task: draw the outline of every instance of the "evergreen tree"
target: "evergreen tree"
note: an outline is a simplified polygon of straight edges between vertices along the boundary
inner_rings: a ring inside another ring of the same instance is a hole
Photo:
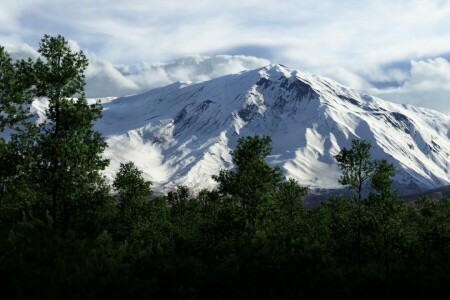
[[[0,46],[0,128],[0,132],[4,132],[5,128],[13,132],[26,123],[30,116],[28,108],[32,101],[34,96],[33,81],[34,78],[31,58],[29,61],[21,60],[13,62],[10,56],[7,52],[4,47]]]
[[[36,132],[36,128],[30,119],[29,108],[35,94],[34,83],[33,64],[31,60],[21,60],[14,62],[4,48],[0,46],[0,134],[1,132],[0,143],[0,222],[5,222],[10,225],[15,220],[31,214],[31,207],[36,199],[33,186],[29,182],[30,171],[29,166],[33,158],[33,151]]]
[[[84,94],[85,77],[84,72],[87,66],[88,62],[83,52],[75,52],[71,50],[67,41],[62,36],[52,37],[45,35],[40,44],[38,52],[42,55],[33,66],[36,80],[37,96],[48,98],[48,108],[45,121],[40,127],[40,131],[37,141],[37,157],[34,171],[43,199],[48,198],[50,202],[50,211],[55,227],[61,229],[63,233],[69,230],[71,219],[79,217],[86,208],[90,206],[89,197],[100,188],[104,188],[100,171],[104,169],[109,162],[101,156],[107,145],[100,133],[94,130],[93,122],[101,116],[102,107],[99,102],[89,105]]]

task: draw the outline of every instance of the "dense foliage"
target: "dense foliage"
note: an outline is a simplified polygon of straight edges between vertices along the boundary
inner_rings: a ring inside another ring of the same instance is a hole
[[[271,153],[271,139],[265,136],[242,137],[232,155],[235,169],[222,171],[214,177],[219,186],[214,190],[192,194],[188,187],[181,186],[163,196],[153,196],[150,184],[132,162],[122,164],[111,186],[102,178],[101,173],[108,162],[101,157],[107,143],[93,128],[93,122],[100,117],[101,104],[89,105],[84,97],[84,71],[88,63],[82,52],[73,52],[64,38],[44,36],[40,50],[42,59],[13,62],[5,50],[0,47],[0,131],[5,138],[0,138],[0,298],[167,298],[171,299],[286,298],[317,297],[333,298],[426,297],[449,292],[450,272],[450,199],[435,201],[424,198],[413,204],[401,202],[392,186],[395,167],[384,160],[370,160],[370,142],[353,140],[351,149],[344,149],[335,157],[343,172],[340,181],[355,194],[351,197],[335,196],[311,209],[302,203],[308,191],[295,180],[283,178],[280,168],[269,166],[264,159]],[[37,124],[28,111],[33,97],[45,97],[49,104],[45,122]]]

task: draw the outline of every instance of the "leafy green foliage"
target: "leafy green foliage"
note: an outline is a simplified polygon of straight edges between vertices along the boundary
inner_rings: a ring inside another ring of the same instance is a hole
[[[114,180],[113,185],[118,194],[119,207],[124,211],[128,211],[126,214],[133,218],[139,209],[148,198],[151,192],[151,182],[147,181],[143,178],[142,172],[135,166],[133,162],[129,162],[124,164],[122,162]]]
[[[242,205],[245,215],[246,226],[249,234],[255,230],[256,223],[263,217],[264,211],[264,207],[270,202],[283,178],[281,171],[278,167],[271,168],[264,159],[271,153],[271,138],[266,136],[262,137],[257,135],[253,137],[246,137],[239,139],[238,144],[235,150],[231,152],[236,171],[222,170],[218,175],[213,177],[219,184],[218,189],[220,193],[238,198]]]
[[[350,189],[357,192],[357,202],[361,205],[363,194],[363,186],[366,180],[370,178],[374,168],[373,163],[369,160],[371,144],[366,141],[356,140],[352,140],[352,148],[350,149],[343,148],[335,158],[339,167],[340,167],[343,173],[339,179],[339,183],[349,186]]]
[[[212,176],[219,184],[219,191],[225,194],[229,194],[234,196],[238,196],[250,202],[256,200],[259,196],[273,191],[282,180],[282,174],[279,168],[272,169],[264,159],[270,154],[272,149],[270,144],[272,140],[267,136],[261,137],[257,135],[253,137],[244,137],[239,140],[235,150],[231,152],[236,170],[232,171],[224,170],[220,172],[218,176]],[[249,203],[250,207],[256,203]]]
[[[152,251],[158,248],[158,251],[162,251],[162,247],[167,245],[170,234],[170,230],[169,211],[164,200],[160,198],[150,199],[151,193],[151,182],[144,179],[141,171],[131,162],[120,165],[119,170],[114,180],[113,185],[116,192],[117,206],[117,216],[114,222],[113,228],[114,236],[120,240],[126,240],[137,249],[148,248]]]
[[[121,164],[111,187],[100,173],[107,163],[101,156],[106,145],[99,133],[93,130],[92,123],[102,115],[100,104],[88,105],[83,90],[87,61],[82,52],[73,52],[64,38],[44,36],[39,50],[42,56],[38,61],[12,61],[4,50],[0,47],[0,130],[10,133],[10,139],[0,139],[0,282],[0,298],[83,298],[184,299],[211,298],[234,299],[261,298],[277,299],[316,298],[335,298],[428,297],[449,292],[450,199],[435,201],[425,198],[413,204],[401,202],[392,186],[395,167],[385,161],[370,160],[370,143],[353,140],[351,149],[343,149],[336,157],[343,173],[340,181],[357,194],[351,199],[341,196],[334,196],[314,207],[305,207],[303,202],[308,190],[293,179],[284,180],[280,168],[269,166],[265,160],[271,151],[270,138],[258,136],[241,138],[232,154],[235,169],[222,171],[213,178],[219,183],[217,189],[193,194],[187,186],[180,186],[164,195],[153,196],[150,183],[132,162]],[[34,95],[46,97],[49,102],[47,121],[38,126],[30,122],[28,107]],[[371,190],[362,193],[370,181]]]

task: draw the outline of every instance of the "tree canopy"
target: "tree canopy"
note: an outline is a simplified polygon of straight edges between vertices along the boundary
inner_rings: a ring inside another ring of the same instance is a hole
[[[218,183],[217,188],[196,193],[187,186],[179,186],[169,191],[154,193],[150,182],[133,162],[122,163],[111,183],[101,175],[108,162],[102,155],[107,144],[92,124],[101,117],[101,104],[89,104],[84,95],[84,74],[88,61],[81,51],[73,51],[63,37],[44,36],[39,47],[40,59],[13,61],[4,48],[0,47],[0,209],[0,298],[51,298],[224,299],[369,298],[396,297],[426,298],[449,293],[450,269],[450,201],[447,197],[439,201],[424,198],[413,203],[402,202],[393,186],[395,167],[385,160],[373,160],[370,156],[371,144],[367,141],[354,140],[350,149],[343,148],[336,158],[342,172],[340,182],[354,193],[352,197],[335,196],[315,205],[304,205],[309,189],[295,180],[283,178],[280,167],[268,164],[266,160],[272,149],[270,136],[242,136],[231,154],[235,168],[221,171],[213,177]],[[36,96],[49,103],[45,119],[36,121],[30,114],[30,105]]]

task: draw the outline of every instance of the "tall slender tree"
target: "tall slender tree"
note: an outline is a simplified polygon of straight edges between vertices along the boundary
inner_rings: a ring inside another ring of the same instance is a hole
[[[370,159],[370,152],[371,146],[370,142],[361,140],[352,140],[352,148],[348,149],[344,148],[335,156],[337,162],[343,173],[338,182],[347,186],[352,190],[356,192],[357,196],[356,201],[358,206],[362,204],[363,196],[363,188],[365,183],[371,176],[374,170],[373,162]]]
[[[0,131],[1,135],[0,140],[0,198],[1,214],[0,219],[5,220],[13,220],[22,214],[29,215],[30,212],[28,203],[32,202],[33,187],[26,180],[30,173],[28,167],[30,160],[33,156],[30,151],[34,142],[34,137],[36,133],[36,126],[31,122],[29,108],[34,98],[35,92],[34,86],[33,63],[31,59],[14,61],[3,47],[0,47]]]
[[[39,52],[41,56],[34,65],[37,92],[37,96],[48,98],[48,108],[45,121],[41,126],[37,143],[38,153],[35,168],[37,179],[44,194],[48,195],[51,201],[50,210],[55,226],[64,232],[68,230],[71,218],[76,217],[79,211],[91,205],[85,201],[99,186],[103,186],[100,171],[104,169],[109,162],[101,156],[106,147],[106,143],[100,133],[94,130],[93,122],[101,117],[102,107],[99,102],[89,105],[84,94],[85,77],[84,72],[88,64],[87,58],[82,51],[74,52],[70,47],[67,40],[61,36],[53,37],[45,35],[40,44]]]
[[[352,148],[348,149],[344,148],[335,156],[337,162],[343,173],[339,179],[339,183],[349,187],[349,189],[356,192],[355,200],[357,207],[355,219],[355,223],[357,234],[357,258],[358,266],[361,266],[362,246],[362,229],[363,189],[364,185],[372,176],[374,169],[374,164],[370,159],[370,150],[371,146],[370,142],[361,140],[352,140]]]

